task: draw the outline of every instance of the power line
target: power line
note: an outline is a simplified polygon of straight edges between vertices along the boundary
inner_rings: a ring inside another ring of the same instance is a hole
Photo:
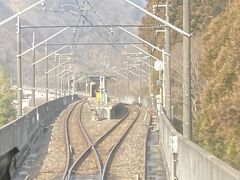
[[[96,25],[91,24],[89,25],[54,25],[38,26],[29,26],[27,25],[19,27],[22,29],[39,29],[56,28],[62,28],[66,27],[77,28],[108,28],[112,27],[112,28],[116,27],[117,29],[117,27],[134,28],[148,28],[157,29],[165,26],[152,25],[148,25],[132,24],[118,24]]]
[[[97,29],[96,30],[98,33],[102,38],[110,43],[112,42],[106,37]],[[121,53],[122,52],[118,49],[112,44],[111,46],[116,50],[116,51]],[[83,17],[89,24],[90,21],[87,17],[83,16]]]
[[[82,4],[82,10],[79,4],[78,0],[75,0],[76,3],[78,7],[80,16],[79,18],[78,25],[80,25],[83,14],[83,11],[86,1],[84,0]],[[80,36],[80,32],[77,31],[79,31],[79,27],[78,27],[75,34],[74,33],[73,39],[73,43],[75,43],[75,39],[77,39],[76,42],[77,43],[78,43]],[[75,38],[74,38],[77,33],[78,33],[78,34],[77,38]],[[83,20],[83,24],[84,26],[84,22]],[[87,14],[86,15],[87,17]]]
[[[56,43],[48,44],[48,46],[63,46],[67,45],[72,46],[99,46],[110,45],[110,46],[114,45],[121,46],[134,44],[138,45],[136,44],[140,45],[139,44],[143,45],[145,43],[137,42],[101,42],[97,43]]]
[[[102,24],[105,25],[104,21],[102,19],[97,13],[94,8],[89,2],[90,1],[86,0],[89,5],[91,8],[92,9],[93,9],[94,14],[97,16]],[[107,41],[111,43],[111,42],[108,38],[103,35],[102,35],[98,29],[96,29],[96,30],[101,37],[102,37]],[[111,45],[113,48],[114,49],[119,53],[121,54],[119,55],[122,55],[125,59],[125,56],[123,56],[121,51],[114,45],[113,44]],[[89,22],[89,21],[85,16],[84,18]],[[106,36],[108,36],[107,33]]]

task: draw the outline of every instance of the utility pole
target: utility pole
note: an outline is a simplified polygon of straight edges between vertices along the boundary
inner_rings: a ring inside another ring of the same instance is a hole
[[[60,98],[61,96],[62,91],[61,86],[61,79],[62,78],[58,77],[58,87],[59,91],[58,92]],[[58,75],[61,71],[60,70],[60,66],[61,62],[60,57],[58,57]]]
[[[17,22],[17,33],[16,31],[17,36],[17,115],[18,117],[22,116],[22,78],[21,61],[21,56],[18,56],[19,55],[21,54],[21,32],[20,27],[21,25],[20,18],[18,15]]]
[[[159,81],[159,96],[157,105],[158,115],[159,116],[160,116],[161,108],[162,107],[163,107],[164,102],[164,98],[162,97],[164,97],[163,93],[164,95],[163,90],[163,70],[159,70],[158,73],[159,79],[158,77]]]
[[[72,93],[70,94],[75,95],[76,93],[76,87],[77,75],[77,71],[75,68],[74,76],[72,80],[73,80],[72,89]]]
[[[36,105],[35,102],[35,91],[36,87],[35,78],[35,47],[34,49],[35,43],[35,34],[33,31],[32,38],[32,48],[33,46],[32,53],[32,106],[34,107]]]
[[[68,93],[66,94],[70,95],[71,93],[70,94],[71,89],[71,85],[70,82],[71,80],[70,76],[68,76],[67,81],[68,81],[67,86],[68,90],[67,88]]]
[[[183,41],[183,134],[186,138],[190,139],[192,138],[192,134],[191,107],[191,42],[190,37],[183,36]],[[183,3],[183,31],[190,34],[190,0],[184,0]]]
[[[151,66],[147,66],[149,67],[149,95],[151,107],[152,107],[152,83],[151,76],[152,72],[151,74],[152,70],[151,72]],[[152,64],[151,59],[152,58],[148,58],[149,60],[149,64],[151,65]]]
[[[140,77],[140,104],[142,101],[142,70],[141,72],[142,65],[140,61],[139,75],[140,75],[139,79]]]
[[[88,80],[86,76],[85,83],[85,92],[87,96],[88,93]]]
[[[41,86],[42,92],[42,96],[44,96],[44,75],[42,75],[41,78]]]
[[[169,28],[170,28],[183,35],[183,133],[184,137],[191,139],[192,133],[191,111],[191,42],[190,37],[191,39],[190,26],[190,0],[183,0],[183,30],[169,23],[155,15],[143,8],[139,6],[133,2],[129,0],[123,0],[132,6],[147,14],[163,24]],[[169,54],[166,51],[165,54]],[[155,49],[157,49],[156,46]],[[122,29],[124,28],[119,28]]]
[[[128,99],[130,96],[130,81],[129,83],[130,79],[130,75],[129,70],[130,72],[129,67],[129,60],[128,62],[128,66],[127,64],[128,72]]]
[[[170,60],[169,56],[164,55],[165,65],[166,65],[165,68],[165,102],[166,113],[167,117],[171,120],[171,67]],[[169,29],[166,25],[165,30],[165,51],[170,54],[170,36]],[[166,0],[166,22],[170,23],[169,22],[169,0]]]
[[[60,77],[61,85],[61,97],[63,97],[63,76]]]
[[[162,88],[164,98],[162,99],[164,103],[163,103],[165,111],[166,111],[166,115],[170,121],[171,119],[171,69],[170,58],[166,54],[162,54],[162,56],[164,63],[163,85],[163,90]],[[165,30],[158,30],[155,32],[164,32],[164,49],[166,52],[166,53],[170,54],[170,36],[169,27],[165,26]],[[169,0],[166,0],[166,4],[164,5],[157,5],[153,6],[153,9],[158,8],[164,8],[165,10],[165,22],[169,23]]]
[[[66,96],[65,87],[64,80],[64,76],[61,76],[61,82],[62,96],[66,97],[64,96]],[[65,74],[66,70],[66,66],[64,66],[64,69],[63,71]]]
[[[118,74],[116,73],[115,86],[115,98],[117,98],[118,86]]]
[[[129,99],[130,96],[130,81],[129,83],[130,78],[129,67],[129,61],[127,57],[128,65],[127,66],[128,74],[127,75],[128,79],[127,84],[128,82],[127,87],[127,93]],[[125,54],[127,54],[127,46],[125,45],[124,49],[125,47]]]
[[[46,94],[46,102],[50,101],[49,100],[48,93],[49,89],[48,91],[48,58],[46,58],[45,61],[45,81],[46,85],[45,83],[46,90],[45,88],[46,92],[45,91]],[[48,45],[46,41],[45,46],[45,56],[49,55],[48,54]]]
[[[57,68],[55,68],[54,73],[54,82],[55,86],[54,84],[55,90],[55,99],[57,99],[57,88],[58,84],[56,74],[57,76]],[[57,56],[55,52],[55,58],[54,59],[55,63],[55,67],[56,67],[58,63],[57,60]]]
[[[67,93],[65,94],[70,95],[70,91],[71,87],[70,89],[70,83],[71,77],[69,75],[66,79],[67,83]],[[70,68],[70,64],[69,67],[67,68]]]

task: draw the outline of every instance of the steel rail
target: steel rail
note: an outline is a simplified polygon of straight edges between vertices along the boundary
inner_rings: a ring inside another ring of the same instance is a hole
[[[147,143],[149,138],[149,134],[150,128],[147,128],[147,135],[144,142],[145,151],[144,152],[144,177],[143,175],[144,179],[147,179],[147,148],[148,144]],[[149,127],[152,121],[152,115],[150,115],[150,119],[149,122],[146,122],[147,111],[145,109],[145,122],[144,120],[145,125],[147,125]]]
[[[102,164],[98,153],[89,136],[86,131],[86,130],[83,125],[81,116],[82,112],[82,110],[83,104],[80,111],[79,120],[79,125],[81,129],[84,136],[88,143],[88,145],[92,147],[91,149],[94,153],[94,154],[97,164],[99,171],[99,178],[100,180],[102,169]],[[67,179],[70,180],[71,178],[72,171],[76,168],[79,163],[78,161],[75,161],[69,169],[68,174],[68,175]]]
[[[130,112],[128,108],[128,111],[126,115],[117,123],[113,126],[100,137],[93,143],[87,148],[85,150],[76,160],[73,164],[69,169],[72,169],[77,165],[84,161],[85,159],[97,145],[98,145],[112,132],[127,118]],[[102,172],[99,173],[102,174]]]
[[[70,162],[71,155],[70,144],[69,138],[68,125],[69,120],[72,113],[76,106],[82,102],[84,101],[80,101],[76,103],[68,114],[67,118],[66,118],[64,126],[65,138],[65,142],[67,153],[67,160],[63,176],[62,175],[62,180],[66,180],[65,179],[68,173],[68,170]]]
[[[121,144],[129,132],[130,130],[133,126],[136,121],[139,117],[140,113],[140,110],[139,110],[137,115],[128,127],[124,133],[111,149],[111,150],[107,158],[107,161],[105,163],[102,174],[101,180],[106,180],[107,178],[107,174],[109,170],[110,164],[111,166],[111,161],[113,160],[113,156],[117,150],[117,149]]]

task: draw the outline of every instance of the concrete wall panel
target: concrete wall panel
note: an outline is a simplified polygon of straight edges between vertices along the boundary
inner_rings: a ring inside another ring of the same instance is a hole
[[[60,111],[61,111],[69,104],[74,101],[78,99],[78,96],[73,95],[75,96],[70,96],[59,98],[37,107],[35,109],[19,118],[4,126],[0,128],[0,156],[3,155],[13,148],[16,147],[21,151],[24,147],[26,147],[29,142],[37,132],[37,131],[50,123]]]
[[[225,163],[214,156],[207,152],[197,145],[185,138],[179,133],[176,131],[167,118],[163,111],[161,112],[160,119],[160,129],[161,143],[167,170],[169,175],[169,180],[174,180],[174,171],[173,154],[171,150],[170,141],[170,136],[174,136],[178,137],[178,154],[177,152],[178,159],[176,169],[176,173],[178,180],[240,180],[240,172],[234,169]]]

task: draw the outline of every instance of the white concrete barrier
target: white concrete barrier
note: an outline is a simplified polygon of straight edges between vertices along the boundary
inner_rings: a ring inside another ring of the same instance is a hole
[[[76,100],[77,100],[78,96],[74,95],[75,96],[70,96],[59,98],[57,99],[41,105],[37,107],[28,113],[6,125],[0,128],[0,156],[5,154],[9,151],[15,147],[16,147],[21,151],[37,134],[37,131],[40,130],[54,119],[58,113],[59,112],[63,110],[67,105]]]
[[[240,180],[240,172],[234,169],[225,163],[214,156],[207,152],[197,145],[185,138],[179,133],[175,129],[169,121],[163,111],[161,111],[160,116],[160,135],[162,148],[166,165],[166,169],[170,180],[174,180],[178,179],[179,180]],[[177,160],[175,166],[174,165],[174,159]],[[176,144],[173,142],[176,141]],[[175,174],[176,178],[174,179]]]

